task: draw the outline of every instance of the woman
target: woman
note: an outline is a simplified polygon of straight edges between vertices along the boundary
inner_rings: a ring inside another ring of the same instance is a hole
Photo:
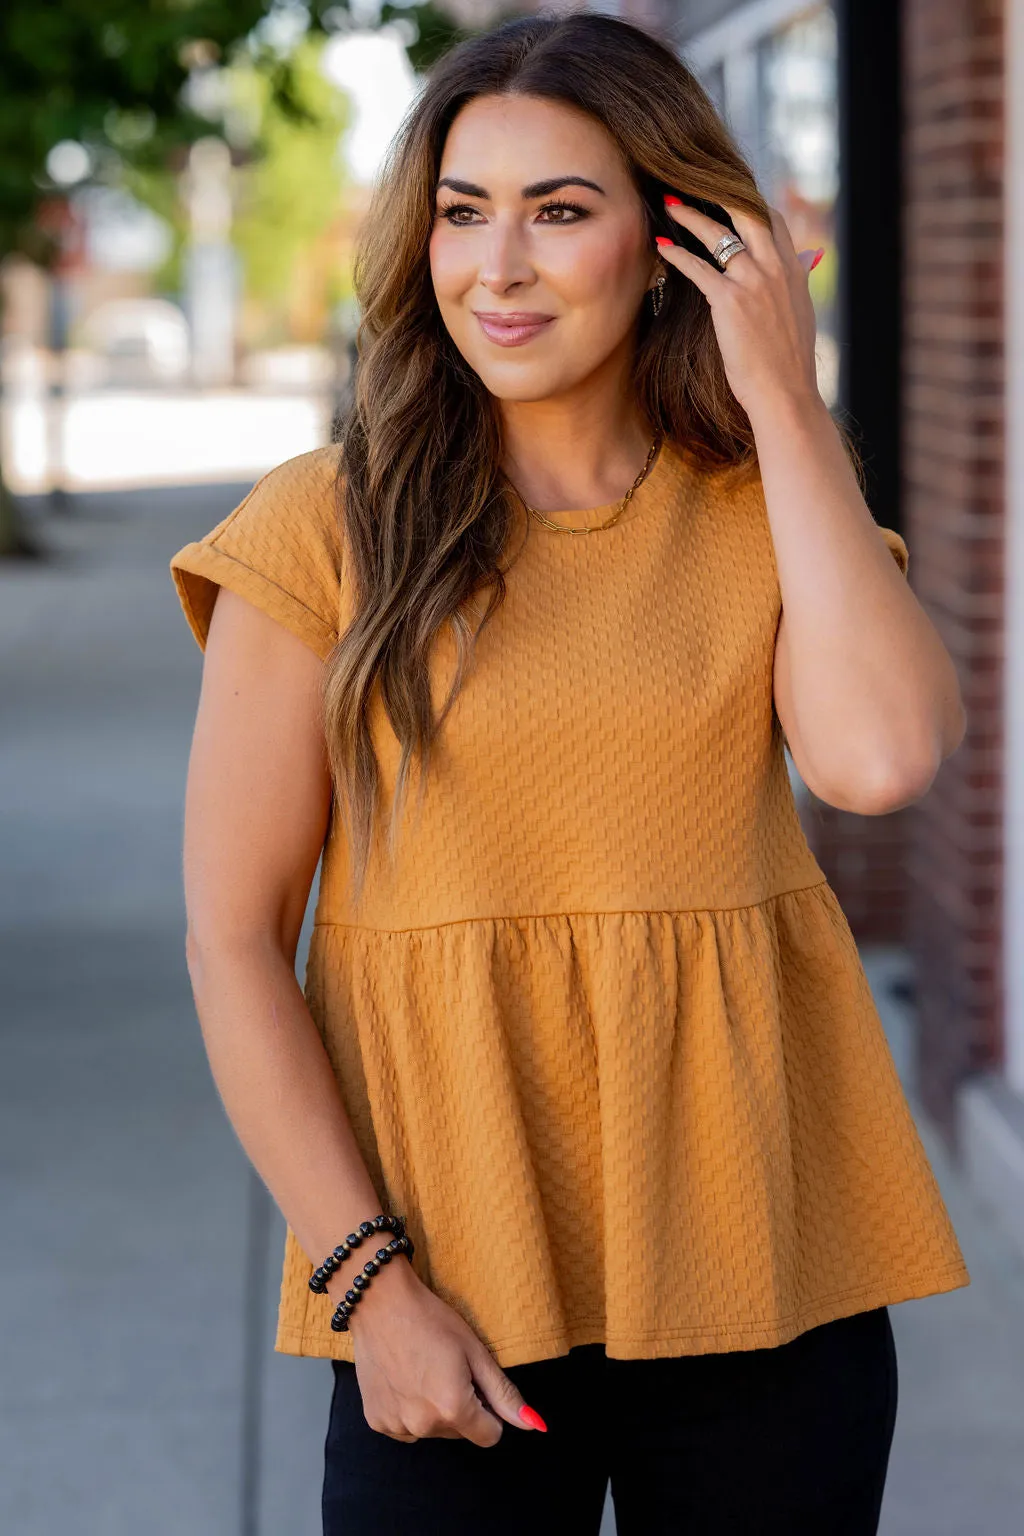
[[[355,398],[338,445],[281,465],[218,527],[172,561],[182,603],[207,656],[187,790],[185,865],[190,973],[213,1071],[233,1125],[288,1221],[276,1348],[334,1360],[323,1494],[324,1531],[597,1533],[609,1476],[618,1529],[862,1536],[876,1530],[898,1395],[888,1304],[968,1284],[967,1270],[898,1081],[848,925],[799,828],[783,744],[811,789],[832,805],[872,815],[919,799],[965,729],[951,658],[906,583],[906,545],[874,522],[817,385],[807,269],[698,84],[672,53],[645,32],[602,15],[520,19],[458,47],[435,68],[396,142],[367,221],[356,273],[363,315]],[[293,973],[300,925],[321,850],[322,872],[304,994]]]

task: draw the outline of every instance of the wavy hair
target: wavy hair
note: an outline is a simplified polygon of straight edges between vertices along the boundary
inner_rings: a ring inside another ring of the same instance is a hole
[[[432,288],[428,248],[434,221],[436,186],[445,139],[456,114],[475,97],[505,94],[541,98],[586,111],[607,129],[632,172],[651,235],[666,228],[662,197],[667,191],[715,205],[718,218],[732,226],[719,204],[728,201],[771,227],[770,212],[748,167],[705,90],[680,58],[649,30],[599,13],[520,17],[458,44],[437,62],[390,148],[362,229],[355,264],[355,289],[361,312],[352,400],[339,425],[339,506],[355,611],[324,669],[324,725],[336,800],[348,834],[354,896],[359,898],[373,844],[381,777],[369,723],[376,690],[401,749],[387,842],[391,851],[414,757],[419,759],[421,794],[433,743],[464,679],[476,637],[464,605],[481,588],[490,591],[480,630],[506,596],[503,562],[514,523],[515,498],[500,469],[502,438],[496,402],[456,349],[441,318]],[[662,310],[655,326],[646,304],[637,315],[634,378],[637,401],[648,422],[707,469],[757,464],[751,423],[728,385],[707,302],[695,285],[669,266]],[[432,642],[446,625],[456,639],[456,674],[440,711],[433,708],[428,665]]]

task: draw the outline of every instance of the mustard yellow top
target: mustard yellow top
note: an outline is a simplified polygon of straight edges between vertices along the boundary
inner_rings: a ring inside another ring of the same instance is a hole
[[[780,592],[761,479],[701,471],[667,442],[621,520],[609,530],[572,538],[523,519],[505,604],[479,637],[476,659],[438,742],[419,815],[411,794],[393,866],[376,861],[357,911],[348,903],[346,845],[337,821],[328,833],[304,989],[383,1208],[406,1215],[419,1275],[466,1318],[504,1366],[562,1354],[574,1345],[599,1341],[617,1359],[772,1347],[837,1316],[964,1286],[971,1279],[910,1113],[846,918],[801,832],[771,687]],[[238,591],[326,657],[352,610],[332,485],[339,450],[329,447],[288,461],[263,478],[233,514],[171,561],[178,594],[201,646],[219,585]],[[307,1289],[314,1261],[287,1230],[275,1348],[283,1353],[353,1359],[353,1336],[329,1330],[332,1301]],[[400,750],[378,702],[372,725],[389,809]],[[430,685],[441,703],[455,658],[448,634],[438,642]],[[612,505],[557,516],[577,526],[611,514]],[[879,530],[905,573],[907,548],[892,530]]]

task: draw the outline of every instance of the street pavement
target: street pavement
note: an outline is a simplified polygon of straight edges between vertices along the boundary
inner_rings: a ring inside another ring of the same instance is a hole
[[[330,1365],[278,1355],[272,1347],[283,1226],[250,1171],[212,1087],[187,982],[179,866],[182,792],[201,661],[171,587],[166,565],[175,548],[213,526],[249,487],[225,485],[73,497],[69,513],[35,522],[53,553],[44,563],[0,563],[0,1152],[0,1531],[5,1536],[136,1536],[316,1536]],[[918,1118],[974,1279],[965,1290],[892,1308],[901,1375],[899,1408],[881,1536],[1019,1536],[1024,1518],[1024,1260],[966,1188],[927,1124]],[[864,956],[912,1102],[909,1044],[914,1019],[891,987],[907,970],[900,951],[878,950]]]

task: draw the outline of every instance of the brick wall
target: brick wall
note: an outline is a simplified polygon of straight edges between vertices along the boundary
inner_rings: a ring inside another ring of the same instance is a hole
[[[1002,194],[1002,0],[903,0],[904,206],[903,497],[913,585],[957,662],[969,721],[967,738],[921,803],[907,811],[908,939],[915,962],[920,1021],[918,1076],[927,1108],[952,1139],[954,1086],[973,1067],[1000,1063],[1001,719],[1003,521]]]
[[[799,812],[807,838],[841,905],[858,943],[905,943],[908,923],[907,811],[880,817],[862,817],[830,807],[808,792]]]

